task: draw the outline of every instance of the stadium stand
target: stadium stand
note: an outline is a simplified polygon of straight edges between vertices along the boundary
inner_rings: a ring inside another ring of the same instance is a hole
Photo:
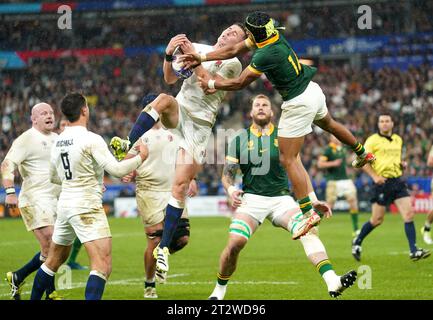
[[[29,126],[28,109],[38,101],[45,101],[56,107],[66,91],[80,90],[87,96],[92,109],[91,128],[109,140],[114,135],[126,136],[139,110],[137,106],[143,94],[163,92],[174,94],[179,90],[179,84],[169,87],[162,82],[162,52],[170,37],[181,32],[197,42],[214,43],[219,28],[244,19],[238,11],[222,15],[217,12],[203,13],[198,7],[196,14],[174,18],[169,15],[153,16],[149,15],[116,18],[98,15],[92,20],[81,15],[74,23],[73,30],[61,32],[52,27],[53,19],[0,20],[0,51],[15,51],[25,58],[26,66],[20,69],[2,69],[0,73],[0,103],[1,109],[0,158],[3,159],[11,141]],[[403,67],[397,64],[392,68],[377,59],[420,56],[428,58],[433,54],[433,25],[427,14],[433,10],[432,2],[418,1],[419,5],[411,7],[409,20],[402,12],[408,7],[408,1],[372,3],[374,22],[373,34],[391,36],[388,45],[367,55],[363,55],[360,67],[356,68],[347,60],[336,63],[323,60],[319,62],[319,71],[315,79],[325,91],[329,108],[333,115],[347,125],[362,140],[374,131],[376,118],[372,116],[380,110],[392,112],[398,120],[395,131],[406,140],[406,154],[410,164],[408,176],[429,177],[433,171],[425,166],[426,155],[431,145],[429,138],[433,133],[433,64],[421,62],[414,67],[407,63]],[[290,40],[356,36],[363,36],[363,31],[351,25],[358,14],[354,5],[344,5],[337,7],[306,7],[305,2],[298,1],[291,7],[279,12],[270,11],[286,28],[285,35]],[[280,104],[279,98],[266,79],[262,79],[241,92],[229,93],[220,113],[215,129],[245,126],[249,121],[247,113],[251,96],[262,92],[271,95],[275,106]],[[319,151],[326,143],[327,138],[318,131],[308,137],[302,160],[318,186],[324,178],[315,165]],[[210,164],[205,166],[200,176],[202,194],[222,194],[222,189],[219,182],[221,165]],[[53,54],[57,49],[80,49],[107,48],[111,53],[102,55],[86,54]],[[365,177],[358,172],[358,186],[364,185]],[[117,54],[117,52],[132,52],[130,48],[136,48],[139,54]],[[392,36],[397,33],[403,34],[411,32],[409,36]],[[33,52],[47,50],[42,56]],[[146,51],[141,48],[154,48]]]

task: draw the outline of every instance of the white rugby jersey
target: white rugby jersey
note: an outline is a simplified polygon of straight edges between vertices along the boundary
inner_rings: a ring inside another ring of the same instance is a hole
[[[52,133],[46,135],[32,127],[15,139],[10,149],[5,158],[16,165],[23,180],[19,197],[19,207],[23,207],[33,205],[37,201],[45,199],[57,199],[60,189],[58,186],[50,182],[50,154],[51,148],[58,134]]]
[[[169,130],[162,128],[157,129],[152,129],[146,132],[141,138],[143,142],[147,145],[149,151],[149,155],[145,162],[137,169],[136,184],[137,189],[143,190],[162,191],[170,191],[174,177],[177,152],[179,145],[180,138]],[[134,155],[138,153],[134,148],[138,142],[136,143],[129,153]]]
[[[215,122],[219,105],[225,96],[227,91],[218,90],[216,93],[210,95],[206,95],[199,85],[195,72],[190,78],[184,80],[180,91],[176,97],[176,99],[187,111],[192,117],[204,120],[212,124]],[[212,76],[216,74],[224,78],[236,78],[241,74],[242,68],[240,61],[236,58],[232,58],[227,60],[207,61],[202,63],[202,65],[210,74]],[[193,43],[193,45],[197,53],[204,54],[215,50],[213,47],[208,45]]]
[[[75,210],[76,214],[93,209],[99,209],[102,205],[102,192],[104,169],[113,176],[121,177],[134,170],[142,163],[141,157],[139,156],[120,162],[116,160],[109,150],[107,145],[101,136],[89,131],[84,126],[67,126],[63,132],[59,135],[52,148],[51,157],[52,174],[57,174],[59,180],[60,179],[62,186],[59,198],[59,206],[70,208],[81,208],[81,210]],[[52,179],[56,179],[55,175]]]

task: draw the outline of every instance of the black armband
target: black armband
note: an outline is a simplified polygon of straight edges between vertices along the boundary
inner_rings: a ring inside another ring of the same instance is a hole
[[[170,62],[174,61],[173,60],[173,55],[171,55],[165,54],[165,61]]]

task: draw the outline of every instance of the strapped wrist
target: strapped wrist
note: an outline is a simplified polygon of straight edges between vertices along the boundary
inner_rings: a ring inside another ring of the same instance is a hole
[[[5,189],[6,195],[8,195],[15,194],[16,192],[14,187],[6,187]]]
[[[165,54],[165,61],[170,62],[174,61],[173,60],[173,55]]]
[[[210,79],[207,84],[208,88],[211,89],[215,89],[215,81],[214,79]]]

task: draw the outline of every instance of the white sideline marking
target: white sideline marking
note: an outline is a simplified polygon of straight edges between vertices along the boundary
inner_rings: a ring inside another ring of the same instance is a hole
[[[230,281],[230,285],[295,285],[299,282],[291,281]],[[174,286],[195,285],[210,285],[215,284],[215,281],[179,281],[175,282],[167,282],[161,286],[166,286],[170,285]],[[133,278],[129,279],[109,281],[106,286],[126,285],[130,285],[134,284],[139,285],[143,283],[143,278]],[[71,289],[82,288],[86,288],[86,282],[80,282],[72,284]],[[168,278],[173,278],[187,276],[190,274],[174,274],[172,275],[168,275]],[[0,294],[0,297],[10,296],[9,292],[4,294]],[[21,294],[30,294],[32,291],[25,291]]]
[[[387,255],[394,255],[392,256],[401,255],[409,255],[409,251],[392,251],[387,253],[389,254]]]

